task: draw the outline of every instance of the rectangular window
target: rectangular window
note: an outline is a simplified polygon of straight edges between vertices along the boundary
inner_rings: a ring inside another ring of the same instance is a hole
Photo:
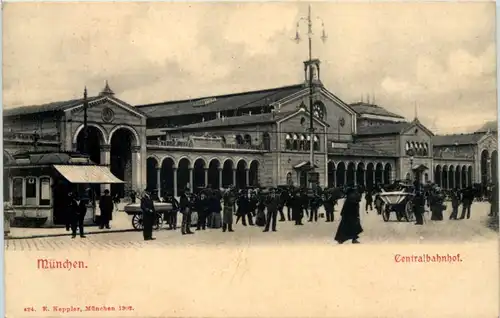
[[[39,190],[40,188],[39,199],[39,205],[50,205],[51,197],[51,193],[50,178],[48,177],[44,177],[40,178],[40,183]]]
[[[18,206],[23,205],[23,179],[21,178],[13,178],[13,184],[12,205]]]
[[[36,195],[37,189],[37,181],[35,177],[27,177],[26,180],[25,193],[26,201],[26,205],[37,205]]]

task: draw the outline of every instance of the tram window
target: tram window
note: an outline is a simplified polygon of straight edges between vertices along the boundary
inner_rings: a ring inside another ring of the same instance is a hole
[[[23,179],[21,178],[14,178],[13,181],[13,187],[12,192],[13,190],[12,199],[12,204],[17,206],[22,205],[23,205]]]
[[[26,187],[25,189],[26,205],[37,205],[36,199],[37,185],[36,178],[32,177],[27,177],[26,180]]]
[[[42,177],[41,179],[40,177],[39,196],[39,205],[50,205],[50,193],[51,189],[50,184],[50,178],[46,177]]]

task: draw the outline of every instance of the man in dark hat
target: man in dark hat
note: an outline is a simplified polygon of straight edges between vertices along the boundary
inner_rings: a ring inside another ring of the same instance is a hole
[[[415,193],[412,204],[413,204],[413,208],[416,221],[415,225],[423,225],[423,215],[425,207],[425,197],[420,184],[418,181],[415,181],[413,185],[414,185]]]
[[[189,234],[193,234],[195,233],[190,230],[191,224],[191,217],[192,203],[189,197],[188,198],[189,191],[187,187],[181,194],[179,202],[179,206],[182,217],[181,231],[183,235]]]
[[[265,202],[267,210],[266,224],[263,232],[268,232],[270,226],[272,221],[272,232],[276,232],[277,215],[279,207],[280,202],[278,197],[276,194],[276,189],[270,189],[270,193]]]
[[[224,232],[228,231],[229,232],[234,232],[233,227],[232,229],[234,208],[236,200],[236,196],[235,189],[231,187],[224,193],[222,200],[223,198],[223,206],[222,227],[222,231]]]
[[[146,189],[142,198],[141,199],[141,208],[143,215],[143,236],[145,241],[150,240],[156,240],[152,236],[154,220],[155,220],[156,214],[153,201],[151,198],[150,190]]]
[[[102,230],[105,226],[107,230],[111,228],[109,223],[112,218],[112,214],[113,208],[114,207],[112,197],[110,196],[110,192],[108,189],[104,190],[104,195],[100,197],[99,204],[100,211],[101,213],[100,217],[101,223],[99,227]]]

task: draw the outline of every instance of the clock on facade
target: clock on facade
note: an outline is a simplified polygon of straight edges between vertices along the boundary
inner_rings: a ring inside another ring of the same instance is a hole
[[[342,116],[339,120],[339,125],[342,127],[344,127],[345,123],[345,120]]]
[[[113,110],[107,107],[102,110],[102,120],[105,122],[111,122],[114,118],[114,114]]]
[[[313,106],[313,112],[314,116],[315,116],[322,120],[324,118],[325,112],[324,107],[322,103],[315,103]]]

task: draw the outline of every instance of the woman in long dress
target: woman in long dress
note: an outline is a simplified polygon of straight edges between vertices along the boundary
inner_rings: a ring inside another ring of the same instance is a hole
[[[357,190],[353,188],[347,190],[346,194],[346,198],[342,208],[341,215],[341,220],[335,236],[335,240],[340,244],[344,243],[346,241],[351,240],[355,244],[360,243],[358,240],[359,234],[363,232],[360,221],[360,216],[359,212],[361,197]]]

